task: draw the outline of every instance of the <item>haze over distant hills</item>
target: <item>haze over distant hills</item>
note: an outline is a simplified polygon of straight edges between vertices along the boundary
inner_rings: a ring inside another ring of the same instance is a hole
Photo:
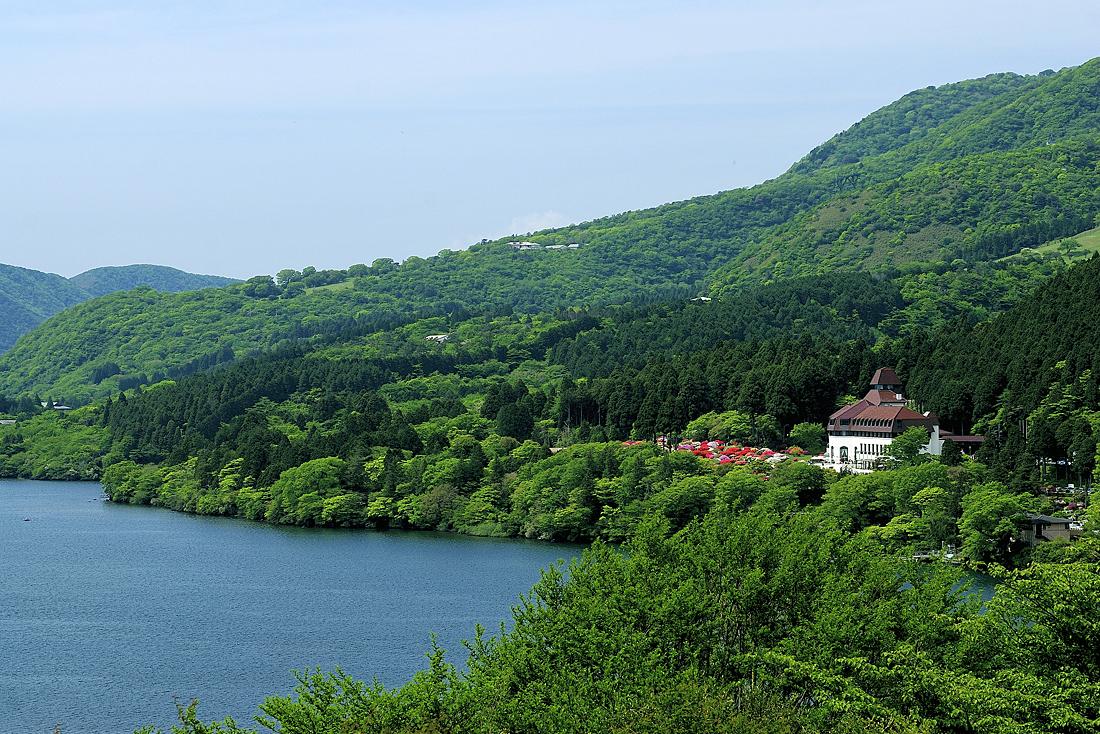
[[[139,286],[147,286],[162,292],[179,292],[227,285],[236,281],[227,277],[192,274],[169,267],[145,264],[126,266],[96,268],[67,279],[59,275],[4,264],[0,264],[0,353],[10,348],[19,337],[50,317],[71,306],[101,296],[120,291],[127,291]]]
[[[902,291],[904,315],[886,315],[878,335],[901,334],[915,327],[933,328],[960,314],[979,320],[1006,308],[1023,294],[1017,283],[1048,276],[1051,269],[1031,268],[1024,279],[1009,277],[1000,262],[1008,256],[1094,228],[1100,212],[1100,58],[1080,66],[1033,76],[1004,73],[911,92],[809,152],[780,177],[752,186],[521,236],[542,248],[518,249],[507,238],[398,263],[386,258],[345,270],[298,273],[299,278],[258,276],[243,285],[179,294],[138,290],[117,292],[67,310],[26,336],[0,358],[0,393],[48,392],[76,404],[107,395],[120,387],[187,373],[317,335],[428,315],[494,311],[534,315],[575,309],[635,306],[704,295],[728,300],[770,283],[840,271],[861,271],[894,281]],[[939,291],[921,285],[929,277],[943,280]]]

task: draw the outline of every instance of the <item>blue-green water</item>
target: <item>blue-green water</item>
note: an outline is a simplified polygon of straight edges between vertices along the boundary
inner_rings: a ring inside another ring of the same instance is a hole
[[[455,664],[466,660],[458,640],[472,637],[478,621],[492,630],[510,615],[509,609],[538,579],[540,569],[580,553],[580,547],[430,533],[310,530],[274,527],[243,521],[190,516],[159,509],[113,505],[99,500],[99,485],[0,480],[0,733],[49,733],[59,726],[64,734],[130,732],[146,723],[166,728],[175,720],[174,698],[200,700],[199,713],[206,720],[231,716],[249,723],[265,695],[290,693],[294,683],[289,670],[318,666],[327,670],[337,666],[358,679],[377,677],[385,686],[399,685],[423,668],[432,630]]]

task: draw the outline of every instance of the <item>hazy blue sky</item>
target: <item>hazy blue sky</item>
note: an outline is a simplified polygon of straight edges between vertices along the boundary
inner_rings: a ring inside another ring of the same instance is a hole
[[[311,2],[0,2],[0,262],[70,275],[98,266],[148,262],[238,277],[312,265],[321,268],[456,249],[477,241],[757,183],[780,174],[811,147],[914,88],[1006,71],[1029,73],[1077,65],[1099,54],[1100,3],[991,1],[689,2]]]

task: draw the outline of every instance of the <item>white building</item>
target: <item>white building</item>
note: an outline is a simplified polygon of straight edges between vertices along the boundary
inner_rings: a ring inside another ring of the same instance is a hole
[[[893,368],[882,368],[877,371],[871,381],[871,389],[862,400],[838,410],[830,416],[827,426],[828,438],[827,461],[832,464],[847,465],[856,469],[872,470],[878,461],[887,455],[886,449],[894,439],[910,428],[918,426],[927,430],[930,438],[924,449],[925,454],[940,455],[945,435],[941,434],[938,418],[932,413],[922,414],[906,407],[906,402],[900,391],[900,381]]]

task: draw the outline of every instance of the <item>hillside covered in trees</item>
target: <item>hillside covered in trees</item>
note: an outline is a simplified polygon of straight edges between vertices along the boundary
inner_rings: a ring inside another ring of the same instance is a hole
[[[796,164],[783,178],[718,198],[789,194],[843,166],[865,166],[860,193],[803,191],[803,209],[752,241],[782,259],[819,258],[824,243],[876,242],[897,227],[903,244],[929,227],[955,227],[948,244],[915,253],[913,260],[878,258],[872,268],[821,260],[819,273],[773,269],[757,285],[728,275],[764,271],[711,264],[713,296],[661,300],[687,284],[661,279],[658,267],[648,296],[634,303],[622,289],[602,303],[594,290],[567,307],[503,302],[542,268],[573,277],[570,263],[615,250],[615,239],[645,218],[632,214],[591,223],[608,240],[587,239],[579,249],[518,251],[506,242],[431,259],[281,272],[242,283],[175,294],[139,287],[72,306],[26,337],[0,359],[1,412],[18,417],[18,425],[0,428],[0,472],[38,478],[102,478],[116,500],[276,523],[445,529],[561,540],[628,539],[647,514],[661,513],[675,528],[721,504],[742,509],[826,505],[849,481],[796,461],[740,453],[736,463],[659,448],[659,435],[769,449],[821,450],[821,424],[882,366],[895,366],[920,410],[933,410],[947,427],[986,434],[979,469],[954,470],[935,480],[950,498],[934,533],[919,524],[895,537],[890,546],[966,543],[963,499],[973,487],[1001,481],[1009,496],[1031,497],[1004,506],[1055,510],[1036,494],[1047,474],[1088,479],[1093,471],[1100,420],[1090,311],[1100,289],[1100,259],[1084,259],[1068,235],[1092,224],[1099,184],[1091,96],[1098,62],[1043,77],[1001,76],[919,91],[870,116]],[[869,528],[914,521],[913,491],[893,489],[871,509],[844,511]],[[676,205],[646,214],[668,224],[684,213]],[[544,242],[580,240],[581,229],[553,231]],[[510,262],[519,276],[506,282],[492,268]],[[50,410],[50,402],[86,405],[71,413]],[[1023,245],[1062,242],[1059,251]]]
[[[102,478],[114,500],[284,524],[452,529],[475,534],[566,540],[629,539],[646,516],[657,512],[676,529],[716,507],[781,511],[789,506],[820,507],[850,527],[874,530],[891,550],[959,545],[974,560],[1013,563],[1021,551],[1010,543],[1019,512],[1057,510],[1040,490],[1045,474],[1080,483],[1095,472],[1100,403],[1095,375],[1100,354],[1088,310],[1100,292],[1100,258],[1093,258],[1053,276],[999,318],[971,325],[965,316],[872,344],[857,334],[798,332],[691,344],[679,316],[716,305],[693,302],[659,312],[647,324],[655,350],[629,353],[630,335],[649,308],[622,321],[579,312],[543,319],[499,312],[431,317],[364,333],[340,333],[124,393],[74,412],[41,411],[33,400],[6,401],[0,409],[23,417],[17,425],[0,428],[0,471],[7,475],[46,478]],[[891,471],[845,478],[785,455],[738,450],[737,462],[721,463],[701,452],[668,451],[653,440],[661,435],[740,446],[821,450],[822,422],[839,405],[862,393],[877,367],[896,366],[916,407],[938,413],[945,425],[987,436],[976,465],[950,454],[931,464],[915,454],[897,458]],[[806,303],[830,302],[828,282],[849,295],[853,311],[874,324],[876,309],[900,296],[890,284],[856,274],[807,283]],[[782,306],[798,283],[772,285]],[[424,337],[448,333],[442,344]],[[941,494],[916,496],[934,486]]]
[[[0,351],[7,349],[20,337],[51,316],[73,305],[88,299],[89,295],[82,289],[61,276],[13,266],[0,264]]]
[[[342,271],[284,270],[276,277],[258,276],[243,284],[179,295],[137,291],[113,294],[59,314],[0,357],[0,393],[50,392],[69,402],[84,402],[126,385],[172,375],[200,363],[207,365],[251,355],[316,335],[429,314],[506,308],[532,316],[579,308],[636,307],[703,295],[729,298],[771,281],[843,271],[864,271],[889,280],[914,296],[897,305],[904,315],[886,315],[882,334],[897,334],[915,323],[928,330],[961,311],[982,318],[1018,300],[1018,292],[1000,300],[997,289],[1012,291],[1011,279],[995,275],[1001,258],[1096,227],[1100,212],[1098,162],[1100,59],[1036,78],[1005,74],[917,91],[876,112],[808,154],[783,175],[759,185],[523,236],[524,240],[546,246],[577,244],[579,248],[517,250],[506,239],[399,263],[384,259]],[[915,282],[931,272],[946,285],[939,303]]]
[[[48,318],[71,306],[96,297],[141,286],[151,287],[159,291],[173,292],[223,286],[232,283],[233,279],[217,276],[197,275],[162,266],[138,265],[119,267],[97,268],[67,279],[55,274],[0,264],[0,352],[7,350],[23,335]]]

